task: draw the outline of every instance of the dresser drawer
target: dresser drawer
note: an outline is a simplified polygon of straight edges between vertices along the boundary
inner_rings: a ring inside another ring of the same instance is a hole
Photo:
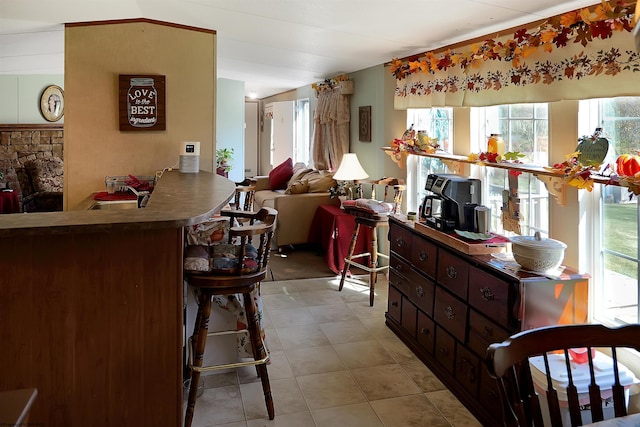
[[[485,314],[501,326],[505,328],[509,327],[509,290],[510,286],[509,282],[500,279],[474,266],[469,266],[469,291],[468,302],[480,312]]]
[[[388,314],[393,320],[399,324],[401,323],[401,311],[402,295],[394,286],[389,286],[388,291]]]
[[[469,309],[469,330],[468,347],[472,349],[476,354],[483,357],[489,344],[503,341],[510,336],[510,333],[473,309]]]
[[[408,332],[410,336],[414,339],[416,338],[417,310],[417,309],[406,297],[402,297],[402,306],[401,313],[402,311],[401,323],[402,327]]]
[[[436,279],[437,247],[433,243],[417,235],[414,235],[412,241],[411,262],[414,267],[428,276],[433,279]]]
[[[434,353],[436,360],[452,374],[454,373],[455,363],[455,353],[456,343],[455,339],[442,328],[436,325],[436,332]]]
[[[480,387],[479,400],[483,407],[491,414],[492,414],[494,419],[499,420],[503,419],[503,412],[500,395],[498,382],[490,376],[487,368],[484,364],[481,368],[480,377]]]
[[[462,345],[458,345],[456,351],[456,359],[455,376],[459,383],[463,385],[472,396],[477,397],[479,391],[481,362],[479,358]]]
[[[396,253],[407,260],[410,260],[412,235],[411,231],[400,226],[390,223],[389,240],[390,250]]]
[[[467,296],[469,269],[469,265],[467,261],[445,250],[441,249],[438,252],[437,275],[437,282],[466,301]]]
[[[410,290],[410,284],[408,280],[403,276],[397,273],[397,270],[393,269],[390,269],[389,276],[389,285],[394,287],[401,292],[406,295],[408,295]]]
[[[433,320],[422,312],[418,310],[417,331],[417,341],[429,354],[433,354],[434,349],[435,335],[435,324]]]
[[[434,318],[436,322],[460,341],[465,342],[465,336],[467,321],[467,305],[459,299],[442,288],[436,287],[436,295],[434,313]]]
[[[411,271],[407,276],[407,278],[409,289],[408,297],[416,306],[430,316],[433,316],[435,284],[431,280],[426,278],[415,271]]]

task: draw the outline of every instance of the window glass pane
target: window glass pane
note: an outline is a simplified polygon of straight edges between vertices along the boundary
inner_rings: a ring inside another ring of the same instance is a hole
[[[511,107],[510,116],[512,118],[522,118],[533,119],[533,114],[534,104],[516,104],[509,106]]]
[[[544,103],[537,103],[539,104],[534,104],[535,108],[535,118],[539,118],[546,119],[548,116],[548,104]]]

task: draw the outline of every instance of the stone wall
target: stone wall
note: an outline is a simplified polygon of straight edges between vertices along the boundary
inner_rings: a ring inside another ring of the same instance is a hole
[[[12,188],[17,191],[21,191],[18,174],[24,170],[24,161],[50,157],[58,157],[63,159],[63,125],[56,125],[46,124],[44,125],[0,125],[0,169],[4,174],[4,178],[0,182],[6,182],[8,188]]]

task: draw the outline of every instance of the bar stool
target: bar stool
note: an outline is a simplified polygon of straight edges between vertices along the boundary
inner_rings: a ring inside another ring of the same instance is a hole
[[[338,291],[342,291],[347,274],[352,264],[369,273],[369,302],[372,307],[374,303],[375,289],[378,273],[384,271],[388,270],[388,264],[380,266],[378,264],[378,258],[389,260],[389,255],[378,252],[378,245],[377,236],[379,227],[388,227],[388,213],[377,214],[373,212],[367,212],[357,208],[344,207],[345,212],[355,216],[355,227],[353,232],[347,257],[344,260],[345,263],[342,272]],[[388,198],[388,189],[393,187],[393,194],[392,213],[397,213],[400,207],[402,199],[406,186],[394,178],[382,178],[384,179],[373,181],[363,181],[360,183],[371,184],[372,188],[372,197],[375,197],[375,185],[385,185],[384,200]],[[369,251],[361,254],[354,254],[359,232],[362,226],[367,227],[371,235]],[[366,265],[355,260],[361,258],[369,258]]]
[[[198,308],[193,334],[189,341],[189,350],[190,386],[185,417],[185,427],[191,426],[194,412],[201,372],[254,365],[261,380],[269,419],[274,419],[275,414],[266,365],[270,359],[261,337],[258,317],[252,299],[252,294],[266,276],[267,268],[277,213],[273,208],[263,208],[257,212],[250,212],[234,210],[220,212],[224,216],[233,218],[241,217],[251,220],[247,225],[231,227],[229,231],[229,242],[240,240],[238,246],[237,265],[223,272],[187,272],[188,284],[197,289]],[[217,335],[249,332],[254,359],[253,361],[231,363],[202,367],[207,337]],[[234,295],[240,293],[243,297],[248,326],[246,330],[211,332],[207,332],[213,295]],[[248,250],[252,251],[253,247],[258,254],[253,257],[248,257]]]

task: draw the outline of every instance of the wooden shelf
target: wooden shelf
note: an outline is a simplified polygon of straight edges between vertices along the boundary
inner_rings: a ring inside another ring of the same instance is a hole
[[[453,173],[462,174],[462,164],[468,164],[478,166],[484,166],[508,170],[513,170],[525,173],[529,173],[533,175],[544,184],[548,192],[553,195],[561,206],[564,206],[566,201],[566,189],[567,185],[564,181],[564,175],[548,170],[541,166],[526,164],[511,163],[507,162],[501,163],[497,163],[469,160],[467,156],[456,155],[445,153],[410,153],[417,156],[435,158],[441,160]],[[618,186],[614,183],[610,183],[607,177],[596,177],[592,176],[594,183]],[[389,147],[382,147],[382,151],[394,151]]]

